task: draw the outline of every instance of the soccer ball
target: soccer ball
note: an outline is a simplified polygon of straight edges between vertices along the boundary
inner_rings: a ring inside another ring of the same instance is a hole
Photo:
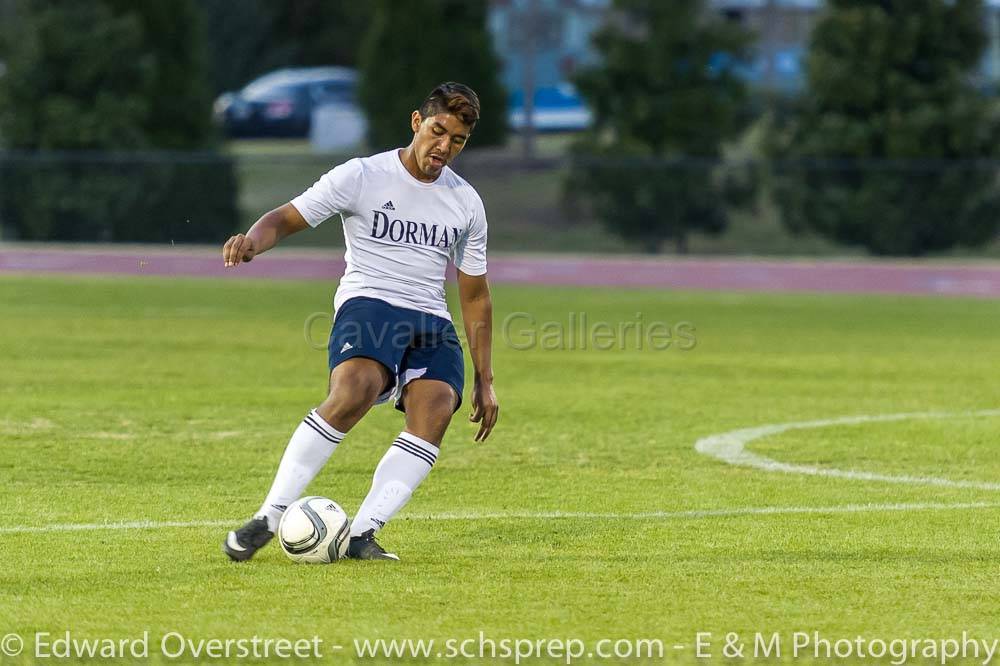
[[[344,557],[348,548],[350,521],[344,510],[335,502],[325,497],[309,496],[300,499],[292,503],[283,514],[278,527],[278,534],[280,545],[288,557],[296,562],[315,563],[331,563]]]

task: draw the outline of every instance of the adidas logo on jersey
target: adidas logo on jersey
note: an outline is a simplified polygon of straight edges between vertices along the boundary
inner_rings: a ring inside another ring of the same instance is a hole
[[[345,342],[340,351],[341,354],[351,349],[353,349],[353,345],[350,344],[350,342]]]
[[[391,200],[382,205],[382,209],[386,210],[390,210],[394,211],[396,209],[395,208]]]

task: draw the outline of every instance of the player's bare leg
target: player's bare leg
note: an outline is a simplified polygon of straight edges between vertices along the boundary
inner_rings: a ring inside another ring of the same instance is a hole
[[[321,405],[307,414],[294,433],[282,457],[273,483],[261,508],[255,516],[241,528],[229,533],[223,545],[224,552],[233,560],[242,561],[250,559],[254,553],[269,542],[277,528],[278,520],[288,505],[300,497],[305,489],[322,468],[347,433],[368,411],[388,385],[390,378],[388,370],[380,363],[371,359],[356,357],[338,364],[330,374],[328,396]]]
[[[342,432],[348,432],[368,411],[374,404],[379,395],[387,389],[391,380],[388,369],[376,360],[362,357],[354,357],[339,364],[330,372],[329,390],[327,398],[316,410],[325,421]]]
[[[406,415],[406,432],[413,434],[439,447],[448,427],[456,406],[457,397],[453,388],[444,381],[418,379],[408,383],[404,389],[403,398]]]
[[[430,379],[418,379],[406,384],[403,394],[403,405],[406,411],[406,427],[383,457],[375,471],[371,489],[358,511],[351,527],[351,539],[347,556],[358,559],[399,559],[394,554],[386,553],[375,540],[375,535],[408,501],[418,486],[427,476],[436,460],[440,445],[458,401],[456,391],[446,382]]]

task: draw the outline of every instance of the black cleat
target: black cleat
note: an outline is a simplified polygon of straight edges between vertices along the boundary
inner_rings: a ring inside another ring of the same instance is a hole
[[[266,518],[258,517],[252,519],[236,531],[230,531],[223,545],[223,551],[234,561],[244,561],[248,560],[274,537],[274,533],[269,530]]]
[[[374,529],[370,529],[359,536],[351,537],[347,552],[347,557],[352,559],[369,560],[389,560],[398,561],[399,557],[395,554],[386,552],[377,542],[374,537]]]

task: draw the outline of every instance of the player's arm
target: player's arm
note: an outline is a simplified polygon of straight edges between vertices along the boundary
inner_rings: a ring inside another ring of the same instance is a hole
[[[476,441],[484,441],[489,435],[497,421],[499,408],[497,398],[493,388],[492,351],[492,303],[489,286],[486,275],[472,276],[457,270],[459,295],[464,325],[474,369],[474,384],[472,398],[472,410],[470,421],[480,423],[480,428],[475,438]]]
[[[306,229],[309,225],[297,209],[290,202],[262,216],[250,229],[247,233],[234,235],[225,244],[223,249],[224,265],[233,268],[243,262],[249,262],[255,256],[272,248],[285,237]]]

